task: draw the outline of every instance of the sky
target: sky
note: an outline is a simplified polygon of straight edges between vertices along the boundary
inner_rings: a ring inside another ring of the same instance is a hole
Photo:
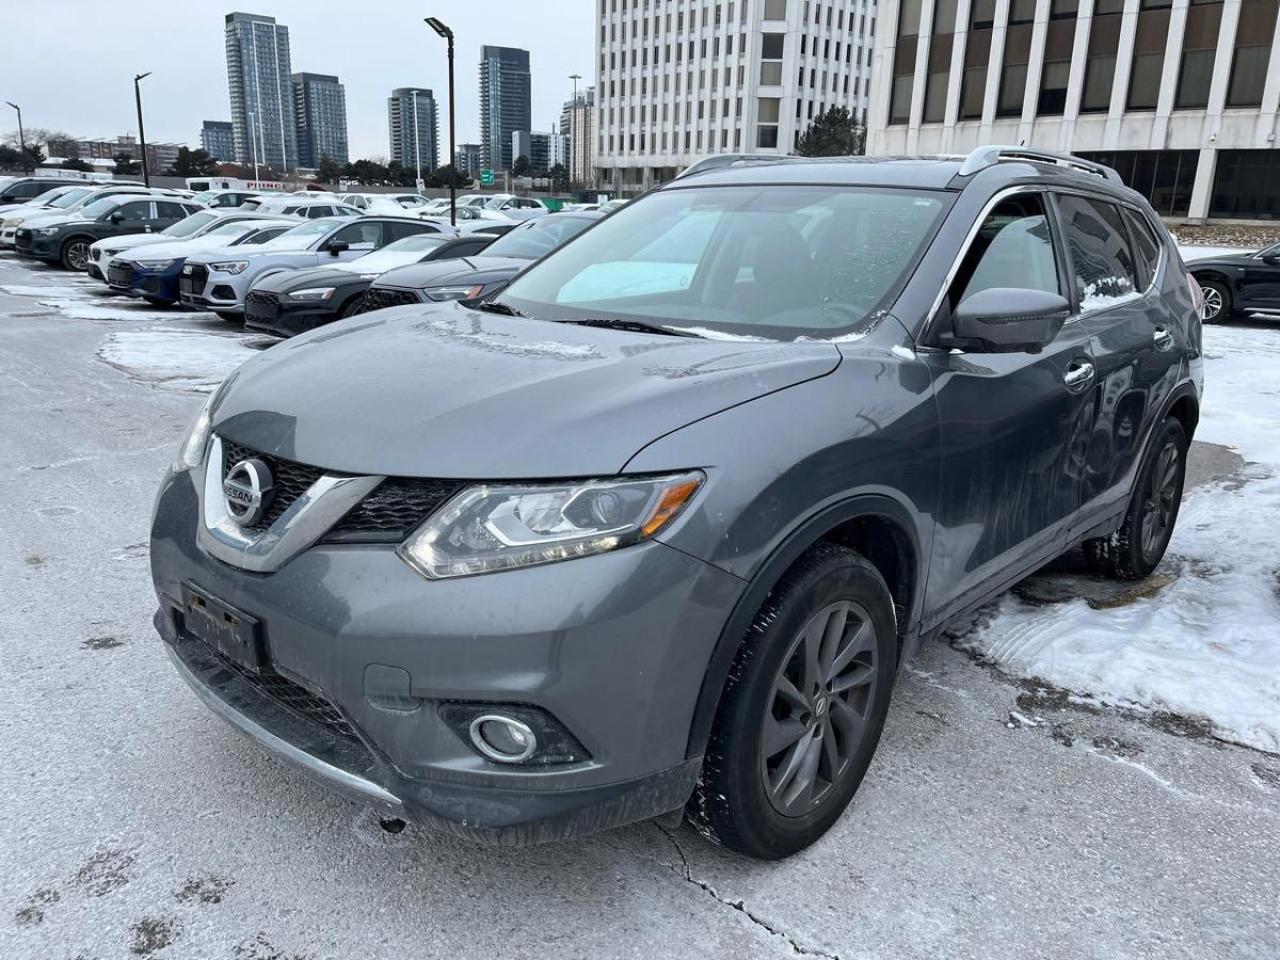
[[[153,75],[142,82],[147,141],[185,143],[198,148],[202,120],[230,120],[225,61],[224,15],[236,11],[270,15],[290,28],[292,71],[337,74],[345,87],[351,159],[388,155],[386,99],[394,87],[414,86],[432,89],[440,106],[441,163],[447,161],[447,60],[445,43],[421,21],[436,15],[454,30],[458,143],[479,142],[478,81],[479,52],[483,43],[530,49],[533,128],[548,131],[573,91],[572,73],[583,75],[580,86],[594,82],[594,0],[368,0],[338,3],[333,0],[253,0],[237,7],[186,0],[130,0],[120,5],[91,0],[5,0],[0,51],[0,101],[12,101],[22,108],[24,126],[55,129],[78,137],[95,138],[137,133],[132,77],[148,70]],[[0,138],[17,127],[15,114],[0,102]]]

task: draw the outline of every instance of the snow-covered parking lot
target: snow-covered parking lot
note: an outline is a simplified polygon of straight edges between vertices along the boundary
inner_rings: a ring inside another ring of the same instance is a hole
[[[0,689],[4,768],[0,807],[0,958],[246,960],[451,957],[1264,958],[1280,956],[1280,497],[1280,325],[1223,324],[1206,330],[1207,397],[1192,459],[1194,478],[1167,561],[1150,581],[1121,589],[1083,577],[1069,559],[1017,588],[904,668],[878,756],[852,808],[827,838],[779,865],[745,862],[710,846],[690,829],[643,824],[570,843],[519,850],[492,849],[413,829],[388,834],[373,814],[281,768],[209,714],[172,671],[150,624],[154,601],[146,568],[147,521],[157,481],[203,393],[266,342],[211,316],[138,307],[70,274],[0,256]]]

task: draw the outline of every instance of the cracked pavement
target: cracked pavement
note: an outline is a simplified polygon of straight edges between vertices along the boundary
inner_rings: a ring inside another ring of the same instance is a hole
[[[158,478],[201,396],[132,379],[94,356],[107,333],[156,325],[157,321],[67,319],[27,297],[0,295],[0,656],[5,778],[0,794],[0,957],[58,960],[150,957],[195,960],[319,960],[323,958],[727,957],[906,958],[1261,958],[1280,953],[1280,758],[1215,741],[1193,724],[1102,708],[994,673],[957,650],[935,643],[902,670],[880,750],[850,811],[820,844],[782,864],[745,862],[711,845],[686,825],[641,824],[574,842],[516,850],[487,848],[414,828],[387,834],[371,811],[332,795],[277,764],[209,714],[172,671],[149,622],[154,605],[146,563],[147,524]],[[0,259],[0,283],[65,284],[67,275]],[[175,313],[174,326],[217,334],[230,332],[222,322]]]

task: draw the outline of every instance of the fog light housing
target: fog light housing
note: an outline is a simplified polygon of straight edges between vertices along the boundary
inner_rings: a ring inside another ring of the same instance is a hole
[[[537,737],[528,725],[514,718],[493,714],[485,714],[474,718],[469,727],[469,733],[472,744],[484,755],[495,762],[508,763],[523,763],[536,752],[538,744]]]
[[[583,762],[591,759],[591,755],[576,737],[545,709],[528,704],[462,701],[446,701],[438,704],[438,714],[460,739],[487,760],[507,765],[540,766]]]

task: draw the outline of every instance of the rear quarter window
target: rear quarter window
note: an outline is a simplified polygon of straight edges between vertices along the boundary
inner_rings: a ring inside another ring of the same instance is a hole
[[[1129,225],[1133,243],[1133,249],[1141,275],[1141,283],[1144,288],[1154,280],[1159,265],[1161,246],[1145,216],[1128,208],[1124,208],[1124,215]]]

